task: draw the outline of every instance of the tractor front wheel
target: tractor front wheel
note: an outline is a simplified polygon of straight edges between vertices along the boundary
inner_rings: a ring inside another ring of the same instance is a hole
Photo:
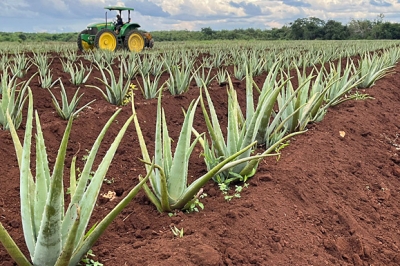
[[[126,36],[125,35],[124,45],[129,51],[138,53],[142,51],[144,49],[145,43],[144,39],[141,33],[137,31],[133,30],[129,32],[128,32]]]
[[[95,38],[95,47],[99,49],[106,50],[115,51],[115,50],[117,46],[117,37],[115,33],[111,30],[107,29],[101,29],[97,34]]]
[[[88,30],[83,30],[83,32],[82,30],[78,36],[77,43],[77,45],[79,50],[82,51],[86,51],[91,50],[93,49],[93,45],[90,44],[83,40],[82,41],[81,34],[88,34]]]

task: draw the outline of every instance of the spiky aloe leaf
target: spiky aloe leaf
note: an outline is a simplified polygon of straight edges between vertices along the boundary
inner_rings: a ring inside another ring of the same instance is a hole
[[[117,148],[129,124],[133,119],[132,115],[124,124],[99,166],[88,187],[86,185],[88,178],[88,174],[91,170],[94,158],[105,133],[119,111],[116,112],[108,122],[97,139],[89,155],[80,180],[72,197],[73,203],[68,207],[65,218],[64,216],[63,171],[68,140],[72,125],[72,117],[68,122],[57,156],[51,179],[49,178],[46,152],[39,117],[36,112],[36,145],[37,149],[36,156],[37,186],[34,182],[30,168],[30,156],[32,132],[33,108],[32,91],[28,88],[28,95],[29,103],[24,143],[22,147],[9,113],[7,117],[9,122],[20,169],[21,181],[21,212],[25,239],[34,265],[76,265],[82,256],[86,253],[115,217],[137,192],[148,177],[133,189],[122,203],[115,209],[94,229],[90,231],[89,236],[93,235],[90,240],[84,239],[83,233],[86,228],[104,177]],[[24,262],[15,246],[10,240],[6,230],[0,230],[3,241],[11,251],[13,257]],[[40,196],[47,193],[45,201]],[[75,178],[73,172],[70,178]],[[72,263],[71,255],[75,259]],[[75,168],[74,158],[72,165]]]
[[[104,219],[93,228],[73,254],[69,264],[69,266],[75,266],[94,244],[103,233],[106,229],[116,217],[131,201],[137,194],[140,190],[142,186],[146,183],[154,167],[154,164],[150,165],[150,170],[149,174],[138,183],[117,205]]]
[[[211,119],[210,121],[210,118],[205,107],[204,101],[202,95],[202,89],[200,92],[200,101],[202,110],[205,120],[208,131],[211,137],[212,143],[218,157],[223,155],[224,153],[225,155],[226,147],[224,137],[222,133],[216,112],[212,101],[208,91],[206,87],[204,85],[204,89],[207,101],[208,106],[210,111]]]
[[[41,222],[40,229],[38,233],[36,246],[32,260],[34,265],[54,265],[58,258],[62,250],[62,238],[61,229],[64,213],[63,174],[64,164],[69,136],[73,122],[72,117],[68,122],[57,156],[54,169],[50,180],[50,184],[43,215]],[[40,125],[40,121],[36,112],[36,120]]]
[[[197,179],[191,184],[189,185],[179,199],[177,199],[176,203],[170,207],[173,209],[180,209],[184,208],[187,203],[197,194],[201,187],[203,187],[212,177],[220,172],[233,167],[248,160],[264,157],[261,155],[253,157],[245,158],[242,160],[235,161],[229,164],[233,160],[254,146],[256,142],[249,145],[236,153],[230,156],[218,164],[204,175]]]
[[[133,115],[128,119],[120,130],[117,136],[112,144],[95,172],[94,176],[91,179],[90,184],[86,187],[94,161],[96,155],[102,140],[107,130],[121,109],[119,109],[109,120],[106,124],[96,140],[89,154],[74,194],[70,204],[69,211],[72,204],[78,204],[80,208],[80,216],[81,222],[78,229],[74,245],[77,246],[82,240],[96,201],[105,175],[114,156],[116,150],[128,126],[133,119]],[[64,219],[62,228],[63,240],[64,241],[72,225],[72,220]],[[66,216],[72,215],[67,211]]]
[[[79,206],[75,205],[70,206],[74,210],[70,212],[73,216],[74,217],[67,217],[67,219],[70,219],[74,221],[65,243],[64,247],[55,264],[55,266],[61,266],[68,265],[71,259],[71,257],[75,248],[74,243],[76,238],[80,220],[80,211]]]
[[[188,167],[190,154],[193,148],[191,148],[191,130],[193,122],[196,107],[199,101],[199,97],[196,101],[192,101],[187,111],[182,127],[173,158],[170,172],[167,178],[169,195],[173,200],[177,200],[182,194],[185,190],[187,185],[187,181]],[[194,143],[197,141],[195,139]]]
[[[23,226],[25,241],[32,258],[35,250],[37,233],[34,221],[34,207],[35,197],[34,199],[35,191],[35,185],[30,170],[30,152],[32,132],[33,102],[33,97],[30,88],[28,88],[28,103],[29,101],[28,109],[26,127],[24,141],[24,145],[22,146],[16,131],[10,115],[7,113],[7,118],[10,125],[10,129],[14,144],[20,169],[20,187],[21,209],[22,226]]]
[[[146,194],[150,200],[157,208],[162,213],[163,209],[160,202],[161,194],[161,187],[167,187],[161,185],[162,180],[156,178],[155,171],[149,167],[151,166],[145,164],[146,171],[149,175],[150,184],[153,189],[153,191],[148,187],[146,183],[144,183],[143,188]],[[132,111],[134,118],[134,122],[139,142],[140,147],[144,162],[149,162],[151,161],[145,141],[137,118],[137,114],[134,105],[135,107],[134,101],[134,97],[132,97]],[[166,181],[165,182],[166,185]]]
[[[16,244],[7,231],[3,226],[1,222],[0,223],[0,241],[5,248],[8,253],[16,263],[20,266],[31,266],[31,264]]]

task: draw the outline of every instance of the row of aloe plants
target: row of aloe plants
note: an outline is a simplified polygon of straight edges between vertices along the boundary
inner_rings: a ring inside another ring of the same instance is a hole
[[[172,72],[175,65],[180,65],[188,68],[196,58],[202,55],[201,60],[197,63],[196,68],[200,65],[208,69],[214,68],[219,69],[230,65],[234,66],[234,76],[238,79],[242,79],[245,74],[245,67],[250,66],[252,75],[258,75],[267,71],[277,59],[281,60],[284,67],[309,66],[330,61],[342,57],[347,57],[381,49],[391,48],[397,43],[392,41],[384,42],[358,42],[333,42],[309,43],[287,42],[283,43],[275,42],[245,43],[236,43],[225,45],[193,46],[187,45],[186,49],[182,50],[174,46],[174,49],[163,47],[162,52],[156,50],[147,52],[142,55],[121,51],[117,53],[106,51],[97,50],[78,55],[76,49],[72,50],[70,46],[65,46],[65,51],[60,48],[56,49],[61,57],[64,71],[68,73],[72,72],[71,79],[75,76],[75,72],[85,72],[80,76],[88,76],[91,71],[91,66],[84,66],[77,64],[82,58],[90,62],[94,62],[101,67],[123,60],[128,60],[133,70],[136,65],[143,75],[151,74],[155,76],[163,72]],[[21,78],[33,64],[37,66],[42,87],[49,88],[52,83],[52,78],[50,66],[53,59],[46,49],[51,49],[51,46],[45,46],[41,45],[40,49],[34,49],[31,58],[27,58],[24,50],[17,46],[12,49],[8,47],[7,53],[1,52],[0,71],[8,67],[12,70],[13,74],[17,74]],[[192,69],[185,73],[194,73]],[[18,49],[13,55],[14,49]]]
[[[252,41],[237,41],[233,40],[228,42],[224,41],[200,42],[196,41],[190,42],[161,42],[157,44],[157,47],[151,50],[146,50],[145,53],[157,53],[161,51],[192,51],[209,52],[210,54],[217,53],[221,50],[248,50],[254,49],[267,50],[273,53],[278,53],[284,50],[296,50],[300,51],[315,50],[322,55],[327,53],[330,54],[340,53],[345,50],[348,55],[353,55],[362,52],[374,50],[385,49],[399,44],[397,40],[358,40],[350,41],[348,40],[342,41],[263,41],[258,40]],[[0,54],[15,54],[27,52],[32,52],[39,53],[50,52],[60,54],[66,57],[76,57],[77,49],[75,42],[65,43],[43,43],[27,42],[16,45],[13,43],[2,42],[0,45]],[[122,50],[117,52],[119,54],[131,54]]]
[[[211,69],[207,69],[202,65],[195,69],[191,56],[182,60],[183,64],[179,65],[168,65],[165,60],[160,62],[158,72],[143,74],[146,59],[139,59],[139,65],[121,58],[119,69],[119,76],[117,76],[111,64],[103,65],[95,60],[94,67],[98,68],[101,74],[101,78],[97,78],[103,83],[104,87],[85,85],[99,90],[107,101],[118,106],[125,105],[132,91],[138,87],[146,99],[155,98],[159,91],[166,89],[172,94],[180,94],[187,91],[193,79],[198,87],[209,86],[215,78],[219,84],[227,83],[232,74],[223,69],[218,70],[214,76],[211,75]],[[400,55],[400,49],[395,47],[380,53],[365,53],[359,61],[348,60],[345,66],[341,66],[340,59],[337,66],[331,62],[328,70],[323,65],[318,69],[313,70],[317,78],[316,83],[320,83],[320,88],[325,88],[321,82],[328,80],[341,80],[332,84],[333,88],[329,90],[328,94],[323,93],[325,99],[318,98],[319,101],[330,99],[330,103],[325,105],[325,109],[321,110],[318,115],[324,112],[329,106],[337,103],[338,99],[333,98],[340,92],[344,93],[353,87],[369,87],[378,79],[388,73],[389,69],[395,64]],[[23,104],[26,97],[26,89],[17,90],[18,85],[19,71],[12,75],[8,74],[9,65],[2,74],[0,94],[3,94],[0,113],[0,124],[7,129],[7,123],[4,111],[9,110],[15,122],[22,119],[21,113]],[[81,98],[78,88],[72,99],[68,99],[63,82],[59,79],[52,81],[50,77],[51,87],[60,87],[61,104],[58,103],[54,93],[48,88],[53,100],[56,111],[63,119],[67,119],[72,115],[77,115],[82,109],[76,109]],[[81,61],[79,65],[67,61],[63,65],[64,71],[70,73],[70,82],[76,86],[86,82],[94,66],[86,67]],[[26,87],[32,79],[38,77],[42,80],[51,73],[47,69],[50,59],[44,54],[36,54],[34,65],[38,65],[38,72],[29,79],[22,88]],[[289,69],[293,68],[297,69],[297,78],[300,82],[308,78],[301,73],[298,65],[288,65],[282,60],[278,60],[280,69],[288,70],[279,74],[283,76],[288,75]],[[252,71],[259,71],[251,65],[255,59],[244,62],[244,74],[254,76]],[[159,85],[164,65],[168,70],[170,78],[161,85]],[[289,97],[295,89],[287,87],[278,99]],[[269,77],[273,72],[276,79],[277,64],[273,63],[269,68]],[[131,84],[132,80],[139,73],[142,82],[136,82],[138,86]],[[311,80],[301,91],[306,95],[310,89]],[[292,111],[297,106],[289,106],[288,110]],[[136,55],[132,55],[132,58],[141,58]],[[318,90],[317,86],[314,86],[313,91]],[[358,84],[354,84],[354,80],[358,80]],[[282,100],[277,103],[283,105]],[[308,124],[304,119],[303,124]],[[275,81],[271,78],[270,83]],[[91,102],[84,104],[88,106]],[[302,69],[306,69],[303,64]]]
[[[62,181],[65,154],[72,123],[75,116],[71,116],[61,144],[53,172],[50,174],[39,118],[36,113],[37,148],[36,175],[34,179],[29,167],[32,131],[33,109],[32,93],[27,86],[29,105],[24,144],[19,141],[12,118],[8,112],[7,121],[11,131],[20,168],[21,192],[21,212],[25,237],[33,265],[76,265],[120,211],[134,196],[142,185],[151,201],[159,211],[169,211],[189,208],[197,198],[201,187],[212,178],[218,182],[228,183],[238,180],[244,181],[256,172],[259,161],[266,156],[272,155],[283,142],[294,135],[303,133],[308,122],[321,120],[328,107],[351,97],[343,98],[351,89],[362,83],[366,76],[361,74],[362,70],[348,70],[356,67],[348,62],[343,72],[352,74],[342,74],[339,66],[330,71],[323,68],[314,74],[307,74],[297,69],[299,88],[294,90],[290,80],[281,69],[281,62],[275,62],[262,87],[258,88],[253,81],[251,70],[246,67],[246,114],[242,113],[230,76],[228,76],[228,128],[227,137],[222,134],[212,100],[204,82],[201,96],[192,102],[186,111],[181,133],[173,155],[165,115],[162,109],[160,90],[157,110],[154,159],[150,157],[136,114],[134,102],[132,98],[132,115],[121,130],[88,186],[87,182],[97,150],[101,140],[117,113],[108,122],[91,150],[80,180],[76,183],[74,158],[71,165],[72,200],[64,214],[63,186]],[[101,222],[85,233],[102,182],[116,150],[128,125],[133,120],[135,124],[147,174],[123,201]],[[208,172],[187,186],[187,176],[190,156],[197,141],[203,146]],[[21,252],[1,224],[0,229],[0,239],[13,258],[21,265],[30,265],[29,261]],[[200,101],[209,136],[198,132],[192,126],[196,107]],[[265,151],[260,154],[254,154],[256,144],[265,146]],[[258,105],[254,106],[254,88],[258,91]],[[373,75],[374,79],[372,83],[383,75]],[[279,110],[273,110],[276,102],[279,106]],[[191,142],[191,133],[197,137]],[[346,89],[337,84],[347,84]],[[150,181],[150,187],[146,183],[147,177]],[[204,101],[208,103],[208,112]],[[276,79],[279,74],[281,79]]]

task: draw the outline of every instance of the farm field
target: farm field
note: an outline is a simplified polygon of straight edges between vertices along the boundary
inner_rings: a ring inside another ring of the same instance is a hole
[[[197,212],[175,211],[160,213],[142,190],[112,223],[92,248],[95,260],[105,265],[400,265],[400,224],[399,220],[400,202],[400,65],[397,64],[371,87],[359,89],[360,93],[370,95],[367,99],[349,100],[329,108],[322,121],[307,124],[305,133],[294,136],[278,157],[267,157],[261,160],[255,175],[245,182],[231,183],[228,195],[234,195],[228,200],[215,181],[208,181],[202,191],[207,195],[199,200],[205,207]],[[69,74],[64,72],[60,58],[65,58],[62,51],[50,51],[52,80],[61,79],[70,100],[79,86],[82,94],[79,107],[95,99],[88,107],[82,110],[73,122],[65,162],[64,185],[67,192],[72,157],[77,154],[77,168],[82,169],[89,150],[106,122],[118,108],[123,108],[108,131],[98,153],[95,164],[99,164],[119,130],[132,113],[131,103],[118,107],[106,101],[99,90],[84,85],[93,85],[104,89],[101,71],[94,67],[84,84],[78,86],[71,84]],[[139,182],[138,177],[146,174],[136,129],[132,121],[119,146],[105,177],[90,223],[99,221]],[[19,168],[10,131],[0,129],[1,179],[0,206],[0,221],[28,258],[29,252],[25,245],[20,214]],[[60,118],[55,110],[49,90],[43,89],[37,74],[29,83],[33,96],[34,109],[39,113],[50,165],[54,164],[67,121]],[[200,96],[200,90],[193,78],[184,94],[173,95],[165,88],[162,101],[170,137],[177,142],[184,119],[182,109],[187,110],[191,102]],[[151,157],[153,154],[156,128],[157,98],[147,99],[138,89],[133,91],[136,113]],[[228,126],[227,91],[228,81],[219,84],[216,78],[207,86],[218,117],[221,129],[225,133]],[[190,156],[188,178],[189,184],[208,171],[202,156],[203,148],[198,142]],[[246,80],[234,77],[237,70],[233,62],[224,67],[229,73],[242,110],[246,105]],[[213,54],[214,43],[195,48],[181,44],[182,52],[200,49],[195,62],[203,61]],[[207,132],[202,111],[198,104],[193,125],[198,132]],[[0,245],[0,265],[14,265],[6,250]],[[262,88],[268,72],[263,71],[252,79],[258,88]],[[16,131],[22,140],[24,134],[27,106],[24,106],[22,126]],[[343,65],[349,57],[356,61],[362,57],[356,50],[341,59]],[[21,80],[26,80],[39,70],[33,64]],[[279,52],[271,49],[277,43],[256,47],[270,52],[265,55]],[[117,77],[123,67],[116,59],[112,65]],[[130,81],[137,89],[144,79],[138,75]],[[143,57],[162,52],[167,45],[144,53]],[[309,43],[298,50],[317,50],[321,47]],[[340,47],[364,47],[365,43],[347,44],[341,42]],[[50,89],[60,102],[58,82]],[[160,85],[168,80],[169,75],[167,70],[160,75]],[[77,60],[88,66],[92,63],[79,53]],[[331,57],[329,61],[321,60],[328,70],[328,61],[338,64],[338,59]],[[297,77],[292,64],[281,68],[290,68],[290,76]],[[183,229],[183,236],[175,235],[171,228]],[[250,50],[251,44],[231,44]],[[216,76],[220,67],[212,67],[211,73]],[[293,85],[296,89],[301,81],[293,78]],[[280,50],[298,47],[295,42]],[[312,65],[305,65],[308,75],[312,70]],[[36,55],[28,50],[25,55],[32,58]],[[386,48],[372,45],[371,51]],[[66,192],[65,201],[69,203],[70,197]],[[299,67],[306,63],[299,59]],[[260,146],[257,151],[262,152],[264,147]],[[239,186],[242,190],[234,196]]]

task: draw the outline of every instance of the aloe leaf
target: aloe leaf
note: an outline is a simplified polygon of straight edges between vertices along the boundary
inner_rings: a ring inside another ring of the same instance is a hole
[[[77,234],[77,238],[75,241],[75,246],[82,239],[85,230],[88,224],[98,196],[102,184],[109,167],[117,149],[130,123],[133,119],[133,114],[125,123],[118,133],[115,139],[111,145],[103,159],[97,169],[91,181],[83,195],[81,201],[79,202],[80,210],[80,216],[81,222],[79,226]],[[83,172],[79,183],[84,179]]]
[[[7,231],[3,226],[1,222],[0,223],[0,241],[5,248],[8,253],[15,262],[20,266],[31,266],[31,264],[16,244]]]
[[[73,156],[70,169],[70,189],[69,187],[70,197],[72,198],[74,197],[77,185],[76,170],[76,159],[77,159],[76,155],[74,156]]]
[[[187,185],[187,174],[189,159],[189,157],[186,151],[188,150],[191,144],[190,140],[191,136],[191,130],[194,118],[195,109],[199,101],[199,97],[197,100],[191,103],[187,111],[187,115],[185,117],[175,151],[170,173],[167,180],[168,184],[168,190],[170,198],[175,200],[179,198],[185,190]]]
[[[151,173],[153,172],[154,164],[149,167],[150,170],[146,177],[141,180],[112,210],[92,231],[84,240],[74,253],[71,259],[69,266],[73,266],[77,265],[80,260],[89,250],[103,233],[111,223],[131,201],[137,194],[149,178]]]
[[[67,219],[70,219],[74,221],[65,243],[64,247],[55,264],[55,266],[62,266],[67,265],[70,261],[75,247],[74,244],[76,238],[77,232],[79,225],[80,220],[79,213],[80,211],[78,206],[72,205],[71,208],[75,209],[69,213],[75,217],[67,217]]]
[[[160,185],[157,180],[155,175],[154,170],[149,170],[151,169],[149,165],[145,165],[146,171],[150,176],[149,178],[150,182],[151,185],[155,194],[149,192],[151,192],[151,191],[145,183],[143,187],[146,193],[150,200],[157,206],[157,204],[160,205],[160,203],[155,201],[155,196],[158,200],[160,197]],[[134,97],[132,97],[132,112],[134,116],[134,120],[135,130],[136,130],[141,151],[143,157],[143,161],[147,162],[151,161],[147,148],[137,117],[137,114],[134,105]]]
[[[170,203],[169,191],[168,190],[167,176],[165,175],[164,168],[160,166],[155,164],[154,167],[155,168],[158,170],[158,177],[156,178],[159,178],[161,193],[160,192],[160,197],[158,200],[160,203],[156,205],[160,205],[161,209],[165,211],[169,211],[171,210]],[[150,165],[152,164],[148,163],[146,164]]]
[[[233,154],[237,152],[240,144],[238,143],[240,139],[239,138],[239,130],[240,126],[238,122],[237,115],[238,108],[240,108],[237,103],[237,99],[236,92],[233,88],[233,84],[229,89],[228,96],[228,121],[227,140],[226,149],[228,154]],[[230,83],[231,85],[231,80]]]
[[[302,130],[304,131],[297,131],[289,134],[280,139],[275,143],[266,149],[262,154],[269,154],[273,151],[282,143],[288,139],[294,136],[302,134],[308,131],[306,130]]]
[[[42,131],[39,119],[36,114],[36,125],[37,129],[36,144],[36,177],[35,196],[35,200],[34,211],[36,232],[39,232],[43,213],[46,205],[46,201],[49,190],[50,182],[50,171],[48,166],[48,162],[44,140]]]
[[[88,156],[84,167],[82,171],[80,180],[76,188],[75,193],[71,197],[71,201],[67,211],[66,215],[70,216],[69,211],[71,205],[78,204],[81,200],[84,194],[92,168],[97,152],[104,137],[107,130],[115,119],[121,110],[119,108],[107,122],[98,136],[90,151]],[[63,221],[62,231],[63,239],[65,239],[72,225],[72,221],[67,219]]]
[[[163,212],[163,208],[160,201],[152,191],[147,185],[145,182],[143,185],[144,192],[145,190],[146,195],[152,203],[156,206],[157,210],[161,213]],[[140,177],[139,175],[139,181],[143,180],[142,179],[141,175]],[[149,174],[151,174],[150,172]]]
[[[32,260],[34,265],[53,265],[56,261],[62,249],[61,230],[64,209],[63,202],[64,204],[63,183],[63,172],[67,146],[73,119],[71,118],[68,122],[67,126],[60,145],[50,183],[49,190],[38,236],[35,251]],[[38,115],[36,113],[36,120],[39,121]],[[40,128],[37,128],[38,133]]]
[[[255,109],[254,111],[254,106],[253,87],[253,79],[251,75],[250,76],[248,68],[246,65],[246,121],[248,124],[253,116]],[[246,125],[247,129],[249,126],[250,125]]]
[[[217,173],[219,173],[223,171],[225,171],[236,166],[237,165],[250,162],[254,162],[258,163],[258,161],[266,157],[273,156],[277,155],[275,154],[270,154],[262,153],[264,154],[253,155],[255,156],[250,156],[245,158],[239,159],[229,162],[222,167]],[[248,174],[250,172],[254,172],[254,168],[252,168],[249,172],[248,169],[247,169],[243,171],[243,174]],[[249,168],[254,164],[252,163],[250,163]],[[242,176],[239,174],[237,174],[238,176],[243,177],[244,177],[244,175]]]
[[[275,87],[268,90],[264,88],[259,98],[259,102],[256,111],[261,108],[264,110],[259,110],[258,112],[261,117],[260,125],[257,129],[257,134],[255,139],[256,139],[259,145],[264,144],[265,142],[265,137],[267,130],[269,127],[270,120],[274,105],[277,101],[279,94],[283,89],[285,85],[290,81],[287,79],[280,85]],[[254,118],[254,113],[253,116]]]
[[[164,152],[163,133],[168,137],[168,132],[162,132],[162,129],[167,127],[163,124],[166,123],[163,119],[163,111],[161,105],[161,101],[162,95],[160,91],[157,103],[156,127],[155,138],[155,151],[154,160],[156,165],[164,166]],[[156,195],[161,199],[163,194],[162,188],[162,184],[160,184],[160,180],[161,180],[159,172],[155,171],[155,174],[153,179],[150,177],[151,184]],[[168,155],[170,152],[170,150],[165,151]],[[170,149],[170,147],[166,146],[165,149]],[[148,159],[143,156],[145,161]]]
[[[196,180],[186,188],[186,190],[182,193],[180,198],[177,199],[175,204],[170,206],[173,209],[182,209],[186,204],[188,202],[195,196],[204,184],[208,181],[222,169],[226,164],[230,162],[236,158],[241,154],[248,150],[255,145],[256,142],[254,142],[249,145],[241,150],[230,156],[218,164],[209,171],[204,175]],[[244,161],[238,161],[238,163],[242,163]]]
[[[208,91],[206,87],[204,87],[204,90],[206,94],[207,103],[210,111],[211,119],[211,121],[206,110],[202,95],[202,90],[200,90],[200,101],[202,110],[205,120],[207,128],[214,146],[217,151],[218,156],[222,156],[225,152],[227,148],[226,148],[223,135],[219,123],[215,109],[212,101]]]
[[[171,138],[169,137],[167,125],[165,122],[166,120],[165,116],[165,112],[163,110],[162,115],[162,122],[163,120],[162,127],[162,139],[163,159],[163,167],[166,176],[169,176],[170,171],[172,164],[173,159],[172,155],[171,146]]]
[[[12,125],[13,130],[11,132],[20,168],[20,187],[21,209],[21,217],[25,240],[27,246],[30,254],[34,254],[35,250],[37,233],[35,229],[33,212],[34,200],[34,189],[35,185],[33,179],[30,169],[30,153],[32,133],[33,101],[32,91],[28,88],[28,110],[25,134],[24,139],[24,144],[22,147],[20,142],[13,123],[9,114],[7,112],[7,118],[10,125]]]

